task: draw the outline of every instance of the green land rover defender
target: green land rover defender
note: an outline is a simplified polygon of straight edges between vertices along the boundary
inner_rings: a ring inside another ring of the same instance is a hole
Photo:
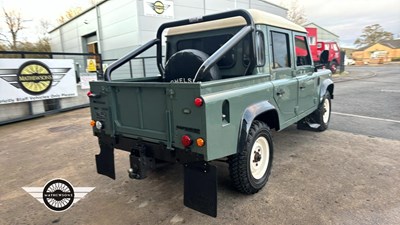
[[[329,124],[334,87],[330,71],[317,69],[313,64],[306,29],[281,17],[257,10],[234,10],[231,11],[165,23],[160,26],[154,39],[117,60],[108,67],[105,73],[105,80],[91,82],[89,92],[93,131],[99,142],[100,152],[96,157],[97,172],[115,179],[114,148],[130,152],[130,167],[128,171],[130,177],[136,179],[145,179],[147,171],[172,162],[177,162],[183,165],[184,175],[184,205],[200,212],[216,217],[217,213],[217,168],[213,161],[220,160],[228,163],[232,186],[244,194],[254,194],[264,187],[271,172],[273,153],[273,143],[271,135],[271,129],[278,131],[297,123],[297,128],[321,131],[326,130]],[[112,79],[112,72],[155,45],[159,76],[117,80]],[[165,40],[165,56],[163,56],[163,44]]]

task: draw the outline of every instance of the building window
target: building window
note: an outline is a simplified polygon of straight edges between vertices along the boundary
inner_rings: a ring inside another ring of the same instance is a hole
[[[316,38],[313,36],[308,37],[309,39],[309,44],[312,45],[316,45]]]

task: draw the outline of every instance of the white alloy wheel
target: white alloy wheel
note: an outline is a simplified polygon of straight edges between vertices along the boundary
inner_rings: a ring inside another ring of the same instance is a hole
[[[326,125],[329,121],[330,113],[330,103],[329,99],[325,98],[323,105],[324,108],[323,121]]]
[[[255,179],[261,179],[264,175],[265,174],[268,167],[270,155],[269,146],[268,140],[265,137],[261,136],[256,139],[256,140],[253,145],[251,150],[250,161],[250,171],[252,175]]]

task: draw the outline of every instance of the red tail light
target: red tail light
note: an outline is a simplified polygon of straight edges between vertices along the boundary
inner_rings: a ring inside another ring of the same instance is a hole
[[[195,98],[194,103],[197,107],[201,107],[203,104],[203,99],[199,97],[197,98]]]
[[[183,137],[182,135],[181,141],[184,147],[188,147],[192,144],[192,140],[191,139],[188,135],[184,135]]]
[[[88,97],[95,97],[93,98],[99,97],[99,96],[95,94],[90,91],[88,91],[87,94]]]

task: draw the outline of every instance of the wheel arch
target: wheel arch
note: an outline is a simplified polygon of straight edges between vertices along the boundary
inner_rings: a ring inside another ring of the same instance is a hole
[[[332,80],[331,79],[327,79],[323,81],[320,88],[320,102],[321,102],[326,93],[329,92],[331,96],[331,99],[335,98],[334,97],[334,84]]]
[[[279,120],[278,114],[276,108],[270,102],[266,101],[262,101],[249,106],[244,110],[242,117],[238,136],[237,151],[238,152],[242,151],[245,146],[250,129],[251,125],[255,119],[264,122],[272,129],[278,130],[280,129]]]

